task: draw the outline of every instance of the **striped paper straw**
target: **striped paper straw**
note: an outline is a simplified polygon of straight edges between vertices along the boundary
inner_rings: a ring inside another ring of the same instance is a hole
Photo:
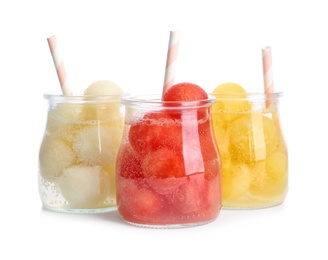
[[[262,58],[263,72],[264,84],[264,88],[265,94],[269,94],[274,93],[274,83],[273,79],[272,60],[272,54],[271,47],[270,47],[267,46],[262,48]],[[270,102],[268,101],[266,101],[268,107],[270,104]]]
[[[52,36],[48,38],[47,39],[51,53],[53,59],[57,74],[61,87],[62,91],[65,96],[69,96],[72,95],[72,92],[68,82],[67,76],[63,60],[59,50],[57,41],[56,36]]]
[[[166,65],[164,83],[162,95],[167,91],[167,89],[171,87],[174,83],[175,69],[177,60],[177,56],[179,44],[179,32],[175,31],[171,31],[170,33],[169,44],[168,48]]]

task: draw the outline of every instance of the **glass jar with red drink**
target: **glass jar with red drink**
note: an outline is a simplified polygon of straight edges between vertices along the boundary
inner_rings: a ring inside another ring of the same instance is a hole
[[[192,101],[162,101],[161,96],[132,96],[123,98],[122,101],[125,106],[125,123],[121,145],[118,153],[116,170],[117,194],[117,202],[119,214],[124,221],[138,226],[166,228],[191,226],[209,223],[218,217],[221,207],[221,189],[220,185],[221,167],[220,156],[213,137],[210,111],[211,105],[215,102],[215,98]]]

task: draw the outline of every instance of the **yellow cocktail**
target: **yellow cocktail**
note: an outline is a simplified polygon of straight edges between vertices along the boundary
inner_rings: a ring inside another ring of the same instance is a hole
[[[222,162],[222,204],[224,208],[260,208],[278,205],[284,201],[287,192],[288,184],[288,156],[287,149],[280,124],[278,109],[278,100],[282,93],[265,94],[261,93],[248,93],[240,86],[234,83],[226,83],[219,86],[211,94],[217,97],[216,104],[212,106],[212,115],[215,138],[220,154]]]

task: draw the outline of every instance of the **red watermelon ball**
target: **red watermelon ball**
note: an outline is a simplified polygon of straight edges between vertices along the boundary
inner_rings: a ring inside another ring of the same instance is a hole
[[[208,99],[208,96],[204,89],[203,89],[199,86],[195,84],[186,82],[182,82],[184,83],[178,83],[169,88],[164,94],[162,100],[165,101],[188,101],[201,100]]]

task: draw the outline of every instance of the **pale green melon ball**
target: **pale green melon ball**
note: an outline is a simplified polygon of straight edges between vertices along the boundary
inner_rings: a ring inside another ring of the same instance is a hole
[[[78,137],[75,140],[73,144],[73,149],[77,155],[78,161],[82,164],[87,166],[91,166],[100,165],[104,167],[108,167],[116,162],[116,156],[118,151],[122,136],[123,132],[121,128],[112,126],[108,126],[104,125],[100,126],[95,125],[93,126],[85,127]]]
[[[123,90],[115,83],[111,81],[107,80],[100,80],[96,81],[89,86],[87,88],[84,92],[84,94],[85,96],[90,95],[121,95],[123,94]]]
[[[53,182],[57,180],[61,176],[64,169],[70,166],[75,163],[75,155],[71,148],[64,142],[60,139],[50,135],[45,135],[40,148],[39,157],[39,168],[41,176],[47,181]]]
[[[103,172],[100,167],[94,167],[72,166],[72,167],[65,169],[59,181],[59,185],[61,192],[63,196],[68,202],[72,206],[82,208],[95,208],[103,204],[107,196],[109,187],[109,182],[107,174],[104,170]]]

